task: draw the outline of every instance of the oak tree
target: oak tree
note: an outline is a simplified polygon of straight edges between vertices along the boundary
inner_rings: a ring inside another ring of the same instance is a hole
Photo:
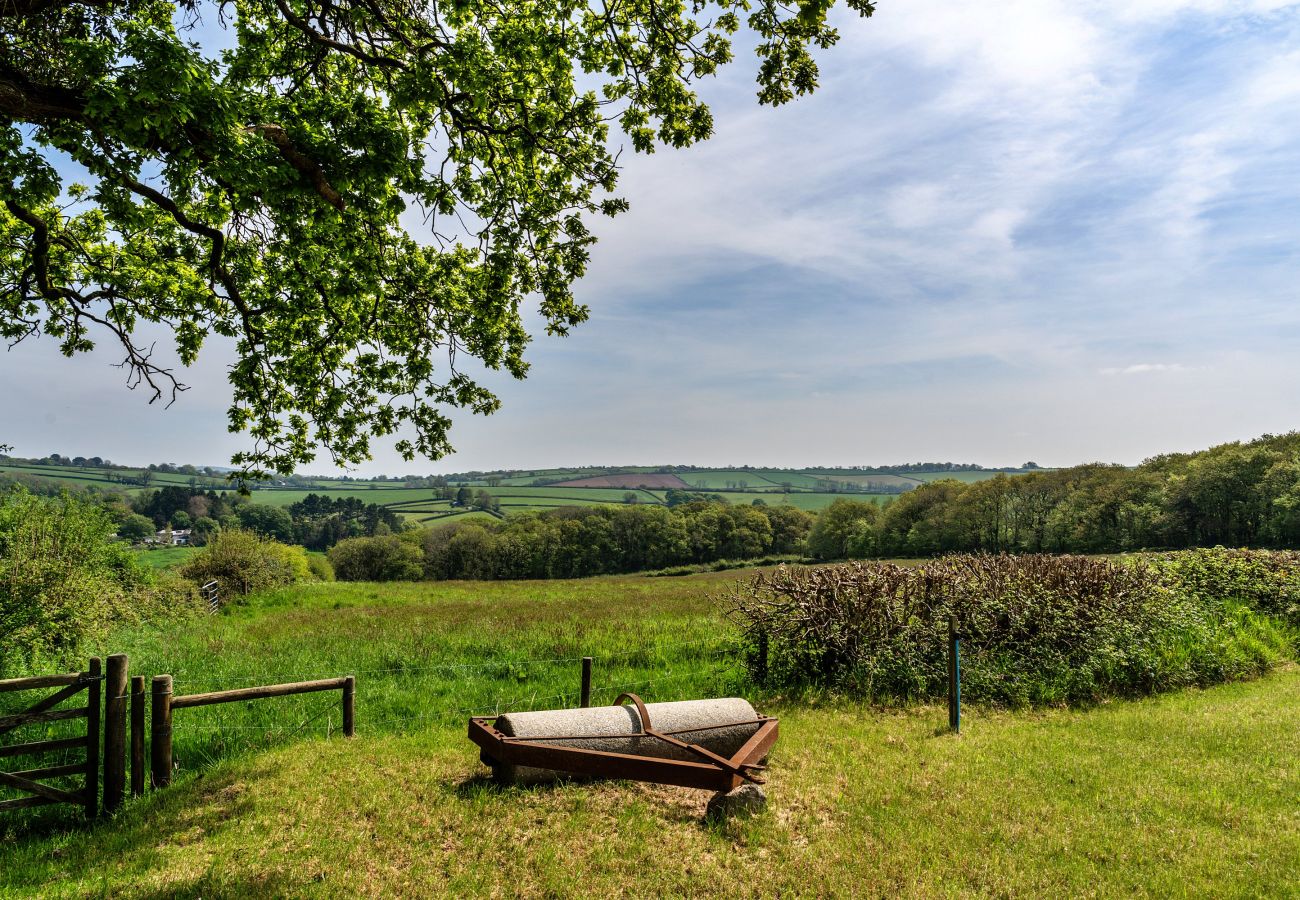
[[[641,152],[705,140],[714,126],[694,84],[733,58],[732,38],[743,29],[756,37],[759,102],[778,105],[815,88],[818,71],[810,52],[838,39],[827,19],[829,0],[53,0],[0,0],[0,335],[11,342],[46,333],[71,357],[105,340],[121,345],[130,382],[169,402],[185,387],[148,340],[152,322],[174,336],[175,359],[189,366],[212,335],[234,340],[229,427],[252,438],[233,461],[246,472],[290,471],[322,449],[339,465],[367,459],[372,439],[406,429],[396,446],[406,458],[446,454],[451,409],[493,412],[498,398],[465,370],[464,361],[525,377],[523,303],[537,303],[543,330],[561,336],[588,316],[570,290],[589,260],[591,215],[622,213],[627,203],[615,195],[621,141]],[[871,0],[845,0],[863,16],[872,13]]]

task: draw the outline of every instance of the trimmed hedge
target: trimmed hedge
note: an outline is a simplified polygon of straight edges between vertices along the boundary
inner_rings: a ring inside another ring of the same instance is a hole
[[[859,563],[812,569],[782,567],[770,574],[760,574],[730,595],[730,609],[748,645],[751,671],[777,687],[818,686],[839,689],[880,702],[901,702],[941,698],[946,692],[946,631],[950,614],[963,632],[963,697],[1013,706],[1083,703],[1256,676],[1293,656],[1296,631],[1275,591],[1300,589],[1300,570],[1278,561],[1243,557],[1236,551],[1197,551],[1155,558],[1118,561],[1075,556],[952,555],[917,567]],[[768,644],[766,671],[759,672],[760,634]]]

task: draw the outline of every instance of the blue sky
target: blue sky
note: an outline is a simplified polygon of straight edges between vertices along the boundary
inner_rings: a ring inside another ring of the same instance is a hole
[[[626,159],[621,189],[632,211],[596,225],[601,239],[579,292],[593,318],[566,339],[537,337],[527,382],[493,378],[504,407],[492,417],[459,416],[452,438],[460,452],[444,461],[406,463],[382,444],[368,474],[567,464],[838,465],[948,459],[989,464],[1122,462],[1300,426],[1300,7],[1271,3],[1159,0],[1103,4],[1040,0],[979,5],[941,0],[884,1],[869,21],[840,14],[842,42],[822,55],[823,87],[817,94],[776,110],[756,105],[748,58],[702,88],[716,115],[716,138],[699,147]],[[108,352],[69,362],[45,339],[0,354],[0,438],[26,454],[99,454],[119,461],[223,463],[244,441],[225,432],[227,349],[214,344],[187,379],[194,387],[167,411],[128,391]]]

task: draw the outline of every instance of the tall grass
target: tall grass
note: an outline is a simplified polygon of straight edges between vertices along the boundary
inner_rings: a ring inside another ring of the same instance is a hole
[[[712,598],[729,573],[683,579],[603,578],[564,582],[306,583],[256,594],[214,616],[170,626],[121,629],[90,649],[92,653],[128,653],[132,675],[173,674],[175,695],[352,674],[356,676],[356,727],[359,736],[464,729],[466,717],[502,711],[570,707],[578,705],[582,656],[594,656],[593,704],[609,704],[624,690],[638,691],[648,702],[735,693],[744,689],[745,677],[734,638]],[[174,717],[174,748],[178,780],[206,769],[215,761],[304,739],[338,733],[341,726],[340,694],[331,692],[176,710]],[[20,820],[0,818],[0,827],[24,829],[67,818],[67,810],[54,808]]]
[[[266,592],[207,621],[175,631],[136,629],[115,634],[110,649],[130,654],[133,673],[172,673],[178,694],[353,674],[357,677],[357,729],[363,733],[406,731],[463,722],[468,715],[577,705],[582,656],[594,656],[594,702],[610,703],[621,690],[640,690],[649,701],[738,690],[744,678],[733,638],[708,598],[717,583],[708,579],[661,590],[663,580],[613,578],[575,582],[415,584],[307,584]],[[175,719],[175,751],[182,766],[193,766],[239,750],[265,746],[299,733],[324,733],[340,725],[339,696],[332,693],[178,710]]]

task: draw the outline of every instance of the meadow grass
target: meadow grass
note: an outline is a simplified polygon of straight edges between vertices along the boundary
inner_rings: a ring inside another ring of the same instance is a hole
[[[763,694],[744,682],[717,596],[745,571],[676,578],[612,577],[577,581],[308,585],[268,593],[213,617],[117,634],[101,650],[130,653],[133,674],[174,673],[177,694],[289,679],[356,673],[358,737],[339,739],[337,695],[316,695],[176,711],[176,784],[128,804],[114,820],[89,829],[54,811],[30,819],[1,821],[0,896],[246,897],[251,895],[340,896],[1294,896],[1300,841],[1300,670],[1291,665],[1257,681],[1076,710],[1017,713],[968,707],[960,737],[944,733],[945,711],[929,705],[889,711],[843,700]],[[709,826],[701,822],[705,793],[621,782],[501,790],[489,783],[463,728],[470,712],[574,705],[581,655],[595,655],[598,704],[630,684],[651,701],[742,692],[782,720],[782,736],[771,757],[768,810],[753,819]]]
[[[155,570],[169,570],[179,567],[198,551],[198,547],[184,546],[144,549],[136,551],[136,558],[144,565]]]

